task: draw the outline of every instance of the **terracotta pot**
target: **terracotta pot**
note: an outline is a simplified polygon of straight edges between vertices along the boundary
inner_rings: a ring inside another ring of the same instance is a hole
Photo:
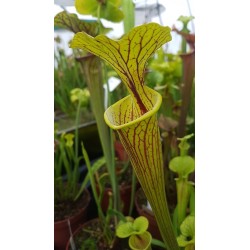
[[[95,218],[93,219],[88,221],[78,227],[73,233],[73,239],[75,243],[76,249],[78,249],[80,248],[77,243],[77,237],[81,237],[82,241],[84,241],[91,235],[88,233],[83,231],[84,229],[88,229],[88,231],[95,231],[98,226],[100,229],[100,222],[99,218]],[[115,238],[113,246],[111,248],[107,247],[102,247],[98,246],[98,250],[120,250],[121,248],[121,246],[119,238]],[[70,244],[70,240],[69,238],[65,249],[66,250],[71,250]],[[95,242],[98,242],[99,238],[98,240],[97,238]]]
[[[147,218],[149,222],[149,225],[148,230],[152,235],[152,237],[158,239],[162,241],[162,239],[155,217],[153,213],[150,209],[146,207],[147,201],[146,196],[145,196],[143,191],[142,188],[140,188],[136,191],[135,198],[135,204],[137,213],[141,216],[143,216]]]
[[[76,214],[64,220],[54,222],[54,244],[55,250],[65,250],[66,245],[68,240],[70,236],[70,233],[68,224],[68,220],[69,218],[72,232],[78,228],[80,224],[84,223],[86,221],[87,217],[87,209],[90,202],[90,194],[89,192],[86,188],[83,193],[83,195],[87,197],[86,202],[80,211]]]

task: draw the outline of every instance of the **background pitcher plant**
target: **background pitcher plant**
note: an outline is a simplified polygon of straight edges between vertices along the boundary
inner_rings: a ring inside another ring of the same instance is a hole
[[[129,95],[108,108],[104,114],[104,119],[109,126],[118,132],[120,139],[128,154],[138,179],[153,210],[163,239],[167,249],[175,250],[179,249],[175,235],[172,226],[170,215],[168,209],[165,191],[161,143],[157,117],[157,112],[162,102],[162,98],[160,94],[144,84],[144,72],[147,61],[155,52],[158,49],[171,40],[170,28],[161,26],[155,23],[149,23],[134,28],[119,40],[115,41],[103,35],[98,35],[95,38],[83,32],[78,32],[74,37],[70,45],[71,48],[78,48],[86,50],[106,61],[115,69],[128,89]]]

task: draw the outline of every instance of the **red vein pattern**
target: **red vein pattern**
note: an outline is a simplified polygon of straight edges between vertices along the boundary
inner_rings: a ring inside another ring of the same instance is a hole
[[[164,216],[168,215],[167,206],[167,202],[165,192],[164,180],[163,176],[164,176],[162,160],[162,154],[158,124],[156,115],[154,115],[145,120],[142,121],[130,127],[126,127],[120,130],[117,130],[121,141],[129,155],[130,159],[135,171],[137,177],[154,212],[157,219],[158,223],[165,223],[165,225],[171,220],[169,217],[167,222]],[[165,228],[165,229],[160,228],[162,234],[166,235],[170,233],[165,226]],[[175,237],[174,235],[171,236]]]
[[[129,96],[121,100],[107,109],[104,116],[107,124],[117,131],[119,135],[119,137],[129,156],[137,177],[153,210],[162,235],[164,235],[169,239],[175,239],[175,237],[171,227],[163,226],[171,224],[171,219],[169,215],[165,190],[163,165],[161,144],[157,116],[157,112],[160,106],[161,100],[160,94],[153,90],[148,88],[146,88],[148,92],[151,96],[151,100],[153,105],[153,109],[143,116],[135,117],[131,119],[133,107],[128,105],[132,97]],[[177,243],[172,240],[172,242],[167,242],[165,238],[164,243],[169,245],[169,249],[178,249]]]
[[[121,39],[117,41],[115,41],[103,35],[99,35],[94,38],[83,32],[80,32],[75,35],[71,43],[70,47],[84,49],[98,56],[110,64],[117,72],[133,97],[132,101],[135,102],[135,109],[137,109],[137,113],[141,115],[152,109],[152,104],[151,99],[148,93],[144,88],[144,72],[146,63],[150,56],[165,43],[171,40],[170,28],[161,26],[155,23],[150,23],[148,24],[136,27]]]
[[[101,35],[94,38],[84,33],[77,33],[74,37],[70,47],[85,49],[108,62],[117,72],[130,92],[130,95],[117,102],[105,111],[104,117],[107,124],[118,132],[120,139],[128,154],[138,179],[153,210],[164,241],[169,250],[178,250],[178,246],[171,226],[171,219],[168,210],[165,191],[163,165],[162,154],[159,130],[156,114],[160,106],[162,99],[160,94],[144,85],[144,73],[146,62],[153,53],[165,43],[171,40],[170,27],[163,27],[158,24],[151,23],[145,25],[139,26],[133,29],[119,41],[115,41]]]

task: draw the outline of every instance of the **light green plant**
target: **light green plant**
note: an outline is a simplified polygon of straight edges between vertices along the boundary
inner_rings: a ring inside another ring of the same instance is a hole
[[[148,71],[146,75],[145,81],[146,85],[158,91],[162,96],[163,101],[159,112],[161,114],[172,119],[177,120],[179,119],[179,113],[181,98],[181,94],[180,87],[182,79],[182,62],[181,58],[177,55],[169,53],[164,52],[163,48],[160,48],[156,53],[156,55],[150,59],[147,67]]]
[[[123,22],[124,28],[124,32],[125,34],[129,32],[135,25],[135,5],[133,1],[134,0],[122,0],[122,5],[121,5],[123,13],[124,13],[124,18]]]
[[[134,218],[130,216],[126,216],[126,217],[120,215],[120,220],[117,226],[116,227],[116,236],[120,238],[129,238],[128,242],[129,246],[132,250],[144,250],[148,249],[148,250],[152,249],[151,246],[152,245],[159,247],[164,248],[166,247],[164,243],[162,241],[152,238],[152,237],[151,233],[147,231],[149,224],[149,222],[147,218],[143,216],[140,216],[135,219]]]
[[[74,104],[70,100],[70,91],[76,87],[81,88],[86,88],[86,83],[82,75],[80,65],[77,64],[72,56],[66,55],[64,50],[56,46],[54,55],[55,59],[54,72],[54,108],[57,113],[58,110],[60,114],[65,114],[70,117],[74,117],[76,110]],[[82,111],[89,112],[89,101],[82,103]]]
[[[131,217],[126,217],[126,221],[121,220],[118,224],[116,228],[116,235],[120,238],[125,238],[129,237],[129,247],[133,250],[152,250],[151,245],[152,237],[150,233],[147,230],[149,223],[146,217],[141,216],[135,219]]]
[[[185,34],[189,34],[190,32],[190,30],[188,28],[188,23],[195,18],[192,16],[180,16],[178,19],[178,21],[182,22],[183,27],[182,28],[180,32]],[[185,39],[186,38],[182,38],[181,49],[181,53],[186,53],[187,51],[187,43]]]
[[[181,233],[177,238],[178,243],[180,247],[184,247],[184,250],[194,250],[195,248],[195,216],[193,215],[188,215],[182,223],[180,227],[180,231]]]
[[[84,32],[80,32],[75,35],[70,45],[71,48],[84,49],[100,57],[112,65],[119,75],[128,89],[129,95],[108,108],[105,112],[104,117],[107,124],[112,128],[118,132],[120,139],[129,155],[137,177],[154,212],[162,237],[167,248],[173,250],[178,250],[178,245],[174,233],[170,216],[167,205],[163,173],[162,156],[159,128],[157,124],[157,112],[160,107],[162,98],[160,94],[144,85],[144,72],[146,63],[150,56],[165,43],[171,40],[170,27],[163,27],[155,23],[151,23],[140,26],[134,28],[120,40],[114,41],[103,35],[99,35],[94,38]]]
[[[86,101],[85,97],[84,90],[78,89],[72,89],[70,98],[73,102],[77,102],[77,108],[75,122],[75,133],[61,134],[59,138],[55,132],[56,142],[56,147],[54,159],[54,170],[55,199],[55,203],[68,200],[73,202],[80,196],[79,189],[79,181],[80,175],[79,168],[80,162],[82,158],[78,151],[78,142],[79,138],[78,133],[78,126],[79,122],[82,103]],[[67,172],[66,173],[66,177],[67,178],[63,179],[63,171]]]
[[[187,209],[190,202],[190,199],[191,195],[194,191],[194,183],[190,181],[189,182],[188,176],[189,178],[190,173],[194,172],[195,168],[195,163],[194,158],[188,155],[188,150],[190,146],[187,141],[189,139],[194,135],[192,134],[186,136],[182,138],[178,138],[178,140],[180,140],[179,146],[180,150],[180,156],[177,156],[172,159],[171,160],[169,164],[169,169],[178,174],[178,177],[174,180],[176,180],[177,195],[177,208],[176,206],[177,214],[177,222],[179,228],[182,222],[183,222],[187,215]],[[192,206],[192,211],[194,207],[192,202],[191,204]],[[193,200],[194,196],[192,196]]]
[[[86,106],[88,104],[90,96],[89,90],[86,88],[82,89],[78,88],[75,88],[71,90],[71,96],[70,98],[72,103],[75,103],[73,102],[78,101],[79,97],[81,100],[81,104],[82,106]]]
[[[77,186],[78,184],[78,176],[76,176],[77,172],[73,168],[78,168],[81,157],[75,157],[73,146],[73,142],[74,134],[62,134],[57,142],[55,155],[54,160],[54,193],[55,205],[59,203],[70,200],[74,201],[74,199],[78,192]],[[63,180],[63,173],[64,169],[66,172],[67,180]]]

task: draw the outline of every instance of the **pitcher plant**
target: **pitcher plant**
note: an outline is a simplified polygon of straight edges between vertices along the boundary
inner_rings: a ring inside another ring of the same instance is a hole
[[[163,167],[162,152],[157,116],[157,112],[162,102],[162,98],[160,94],[144,84],[144,72],[147,61],[155,52],[158,49],[171,40],[170,28],[154,23],[148,23],[134,28],[119,40],[113,40],[104,35],[99,35],[94,38],[84,32],[78,32],[74,37],[70,45],[71,48],[76,48],[86,50],[109,63],[117,72],[128,90],[129,95],[115,103],[106,110],[104,114],[104,118],[106,122],[110,127],[118,132],[120,139],[129,156],[137,177],[153,210],[158,225],[164,242],[168,250],[175,250],[179,249],[173,229],[166,198]]]

